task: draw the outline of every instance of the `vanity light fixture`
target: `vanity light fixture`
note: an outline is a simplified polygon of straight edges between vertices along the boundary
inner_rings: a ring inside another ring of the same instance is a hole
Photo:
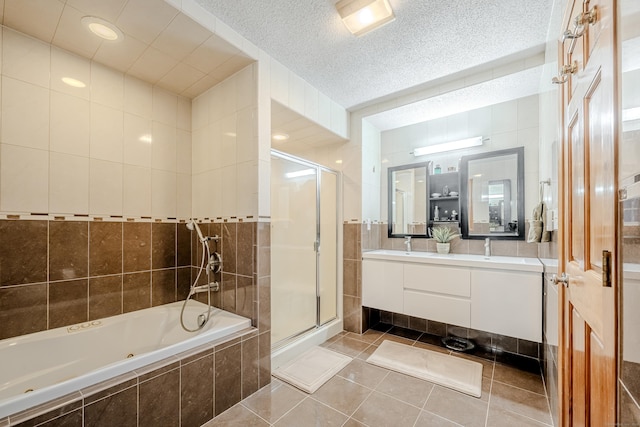
[[[96,17],[92,16],[86,16],[81,19],[82,24],[90,31],[97,36],[105,40],[110,41],[118,41],[123,39],[124,35],[121,30],[111,23],[101,18]]]
[[[385,24],[394,20],[395,16],[388,0],[341,0],[336,3],[336,8],[343,22],[349,31],[356,36],[362,35]]]
[[[477,136],[479,137],[470,138],[462,140],[454,141],[438,144],[428,146],[414,149],[413,154],[415,157],[424,155],[437,153],[479,146],[483,144],[483,140],[482,136]]]

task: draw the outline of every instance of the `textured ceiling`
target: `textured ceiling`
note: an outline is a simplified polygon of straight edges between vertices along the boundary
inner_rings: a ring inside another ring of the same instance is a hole
[[[335,0],[287,0],[269,1],[247,0],[195,0],[245,37],[340,104],[351,109],[375,99],[455,73],[479,66],[545,43],[553,0],[524,1],[520,0],[389,0],[396,15],[396,20],[364,36],[354,37],[344,27],[334,7]]]

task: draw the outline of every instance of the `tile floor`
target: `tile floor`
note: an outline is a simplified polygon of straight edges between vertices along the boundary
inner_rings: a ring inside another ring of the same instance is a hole
[[[383,340],[391,340],[436,351],[450,353],[447,349],[427,343],[433,339],[425,335],[407,338],[392,334],[396,329],[388,332],[369,330],[363,335],[344,332],[322,345],[355,358],[352,362],[313,394],[309,395],[273,377],[272,383],[255,393],[205,425],[205,427],[224,426],[292,426],[299,427],[312,426],[373,427],[465,426],[520,427],[553,425],[544,383],[538,367],[530,363],[523,370],[496,361],[496,356],[484,354],[482,358],[476,356],[453,354],[457,357],[465,357],[483,363],[483,390],[481,398],[476,398],[421,380],[368,364],[364,361]]]

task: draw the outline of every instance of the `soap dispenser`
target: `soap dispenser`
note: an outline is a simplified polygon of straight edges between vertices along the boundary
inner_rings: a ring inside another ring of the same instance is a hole
[[[434,221],[439,221],[439,207],[436,205],[434,209]]]

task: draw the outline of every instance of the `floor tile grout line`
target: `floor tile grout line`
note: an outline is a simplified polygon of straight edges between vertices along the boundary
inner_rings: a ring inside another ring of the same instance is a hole
[[[548,399],[546,395],[547,394],[543,394],[535,392],[525,388],[519,387],[508,383],[502,382],[504,381],[496,380],[495,379],[491,381],[494,381],[500,383],[500,384],[515,388],[520,390],[532,393],[545,398],[547,401]]]
[[[485,427],[488,427],[488,421],[489,413],[491,406],[491,400],[493,389],[493,385],[495,373],[495,365],[493,366],[492,373],[490,383],[488,400],[487,401],[487,411],[485,415]]]
[[[533,421],[534,422],[544,426],[553,427],[553,424],[548,424],[521,413],[502,407],[501,409],[505,411],[516,415]]]
[[[371,390],[367,396],[363,400],[356,408],[350,416],[350,418],[353,418],[353,415],[357,413],[357,412],[360,408],[369,398],[375,391],[375,389],[369,389]],[[383,379],[382,382],[389,374],[388,372]],[[360,422],[360,421],[354,418],[354,420]]]
[[[243,401],[239,402],[242,407],[243,407],[255,415],[259,418],[266,422],[269,426],[272,426],[272,423],[271,423],[267,420],[261,416],[256,412],[242,403]]]
[[[271,425],[274,425],[285,417],[296,408],[306,400],[310,398],[310,395],[308,395],[306,396],[291,408],[274,421]]]
[[[541,364],[541,374],[543,385],[545,392],[547,403],[547,405],[551,421],[551,426],[553,426],[554,425],[553,414],[551,410],[551,406],[550,397],[549,393],[547,389],[547,383],[545,379],[544,373]]]

